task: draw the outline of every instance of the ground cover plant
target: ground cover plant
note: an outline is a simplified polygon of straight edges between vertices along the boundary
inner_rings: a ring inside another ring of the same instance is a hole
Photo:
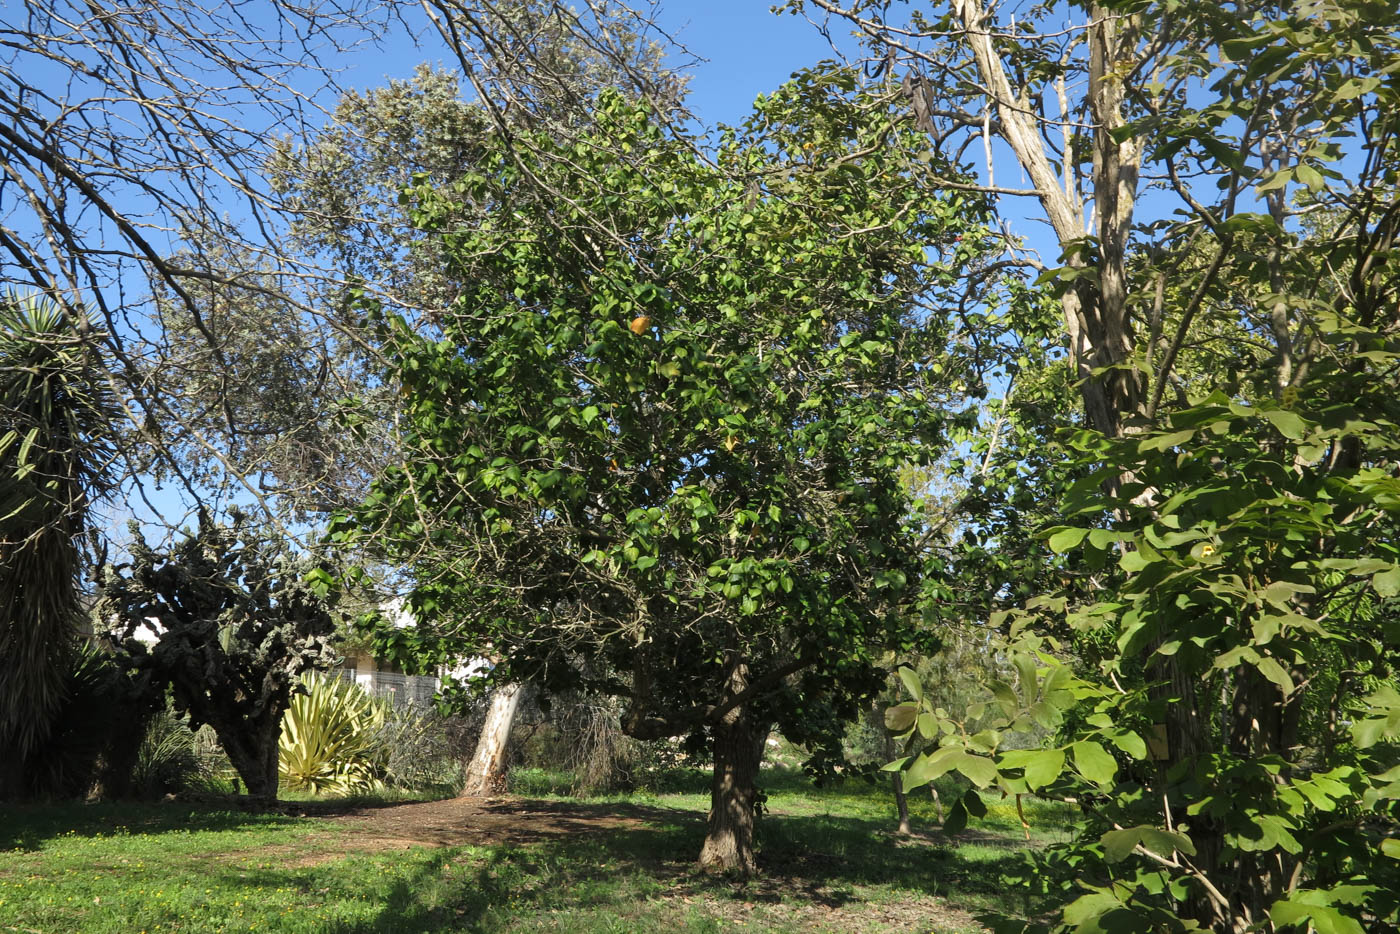
[[[580,931],[977,931],[974,913],[1003,905],[999,876],[1019,863],[1024,839],[1013,807],[965,839],[949,840],[936,832],[930,801],[914,801],[916,835],[893,836],[893,806],[885,787],[856,780],[816,792],[801,774],[777,771],[763,777],[770,794],[758,830],[761,875],[746,885],[697,873],[692,856],[704,833],[708,796],[703,781],[689,791],[589,799],[546,797],[403,802],[363,799],[285,804],[276,812],[249,812],[221,804],[32,805],[14,808],[0,827],[0,930],[84,932],[249,931],[293,932]],[[1063,815],[1033,810],[1039,843],[1051,841]]]

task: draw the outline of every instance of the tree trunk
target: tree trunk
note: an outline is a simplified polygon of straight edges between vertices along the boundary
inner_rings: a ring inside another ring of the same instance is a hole
[[[907,796],[903,788],[902,773],[894,770],[891,774],[892,790],[896,805],[898,818],[898,833],[902,835],[910,835],[912,831],[910,820]],[[892,737],[886,733],[885,740],[885,756],[887,761],[895,759],[896,748]]]
[[[903,789],[901,772],[896,771],[891,773],[892,788],[897,808],[898,818],[898,833],[906,836],[912,834],[907,797]]]
[[[707,832],[699,859],[700,869],[709,872],[735,872],[745,877],[754,875],[757,870],[753,845],[754,809],[757,792],[756,782],[768,729],[750,723],[742,707],[729,713],[714,731],[714,764]]]
[[[281,714],[274,720],[257,724],[250,730],[245,722],[230,726],[216,723],[212,725],[228,758],[246,787],[249,796],[260,802],[271,803],[276,801],[278,789],[278,766],[279,756],[278,741],[281,729]]]
[[[510,684],[499,687],[492,693],[487,715],[481,731],[475,751],[469,763],[461,792],[463,796],[483,797],[503,793],[505,785],[508,743],[515,716],[524,691],[523,684]]]

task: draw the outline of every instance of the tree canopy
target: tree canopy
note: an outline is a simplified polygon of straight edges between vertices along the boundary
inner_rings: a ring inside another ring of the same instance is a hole
[[[465,293],[420,334],[389,309],[372,308],[405,405],[405,461],[386,470],[363,508],[339,524],[338,538],[369,543],[412,570],[417,618],[443,621],[428,644],[445,655],[492,650],[506,657],[498,673],[551,688],[583,686],[626,696],[625,728],[635,736],[687,735],[716,752],[716,782],[710,844],[733,832],[732,849],[713,855],[716,865],[753,869],[749,838],[756,748],[773,724],[819,751],[830,747],[861,696],[878,689],[877,646],[911,644],[906,617],[921,571],[901,468],[935,457],[971,378],[956,335],[963,274],[982,259],[985,204],[926,184],[928,152],[871,101],[845,101],[848,79],[838,75],[785,87],[760,103],[752,123],[728,133],[710,164],[665,130],[646,106],[605,94],[588,131],[565,149],[541,134],[521,145],[493,135],[478,166],[450,186],[410,188],[417,222],[437,236]],[[455,223],[456,205],[463,200],[492,208],[477,225]],[[731,807],[741,812],[738,824],[714,824]]]

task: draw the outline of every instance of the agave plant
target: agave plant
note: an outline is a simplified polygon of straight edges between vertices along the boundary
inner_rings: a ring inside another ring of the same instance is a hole
[[[63,698],[64,673],[76,644],[81,617],[77,585],[83,539],[90,505],[114,487],[112,434],[119,414],[89,321],[46,300],[0,294],[0,743],[9,762],[21,762],[48,734]]]
[[[372,697],[356,684],[323,674],[311,673],[301,678],[305,692],[294,697],[284,717],[279,746],[279,771],[282,782],[289,787],[309,790],[315,793],[348,794],[373,790],[381,786],[380,778],[387,763],[388,751],[381,736],[391,711],[385,701]]]

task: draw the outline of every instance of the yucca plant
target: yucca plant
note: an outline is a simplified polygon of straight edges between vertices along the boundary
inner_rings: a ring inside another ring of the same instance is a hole
[[[302,676],[301,682],[307,693],[295,695],[284,717],[279,746],[279,773],[285,786],[321,793],[348,794],[373,790],[381,786],[380,778],[387,763],[388,753],[382,734],[390,712],[387,702],[372,697],[356,684],[323,674],[315,673]]]
[[[81,615],[77,582],[90,505],[114,487],[112,434],[120,414],[89,321],[46,300],[0,294],[0,749],[8,763],[19,764],[47,737],[63,698],[64,675],[77,642]],[[6,778],[0,773],[0,795]]]

